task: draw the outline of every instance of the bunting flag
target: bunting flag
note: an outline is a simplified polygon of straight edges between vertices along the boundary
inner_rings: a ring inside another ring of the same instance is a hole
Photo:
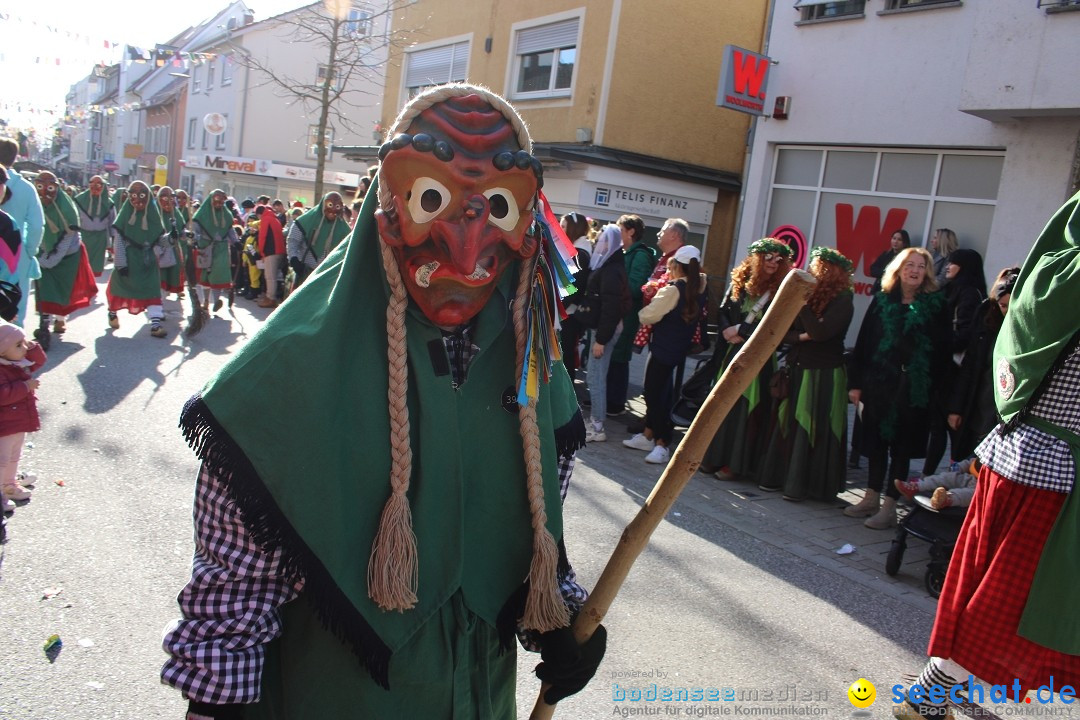
[[[575,291],[569,264],[577,251],[560,227],[545,196],[540,191],[530,233],[539,237],[534,279],[527,307],[527,326],[528,330],[524,361],[518,388],[518,404],[523,405],[538,397],[540,382],[549,382],[555,361],[563,359],[557,332],[568,315],[562,299]]]

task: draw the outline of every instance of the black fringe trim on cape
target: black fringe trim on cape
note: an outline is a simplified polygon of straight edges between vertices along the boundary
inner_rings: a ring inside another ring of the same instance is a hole
[[[264,548],[281,550],[283,574],[290,583],[304,578],[306,595],[327,630],[350,646],[362,665],[380,686],[389,690],[388,669],[391,651],[337,585],[326,568],[290,524],[259,477],[249,459],[214,416],[201,396],[197,393],[185,404],[179,424],[188,443],[210,472],[222,481],[230,499],[237,507],[254,542]]]
[[[554,430],[557,453],[559,457],[568,458],[573,456],[577,450],[586,447],[586,427],[580,407],[566,424]]]

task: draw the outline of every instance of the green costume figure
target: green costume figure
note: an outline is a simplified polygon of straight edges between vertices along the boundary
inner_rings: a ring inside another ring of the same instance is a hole
[[[185,286],[184,261],[183,247],[192,235],[186,228],[185,216],[177,205],[178,193],[174,194],[171,188],[166,186],[159,189],[157,199],[161,212],[165,236],[159,258],[159,264],[162,292],[182,294]]]
[[[209,315],[211,302],[215,312],[221,308],[222,300],[217,295],[218,291],[230,289],[233,279],[230,255],[230,245],[239,242],[233,227],[233,216],[225,206],[227,196],[224,191],[218,189],[211,192],[210,196],[195,213],[192,219],[192,228],[194,232],[192,251],[196,253],[196,281],[203,293],[203,313]]]
[[[351,231],[347,223],[341,216],[343,202],[340,193],[330,192],[325,195],[319,204],[302,214],[290,227],[287,239],[287,253],[290,265],[296,276],[295,285],[299,285],[302,281]]]
[[[145,310],[151,322],[150,335],[163,339],[167,334],[162,324],[164,318],[161,295],[161,279],[158,265],[160,257],[171,251],[170,240],[163,222],[160,209],[152,197],[148,186],[139,180],[129,186],[126,200],[122,206],[114,224],[119,237],[114,249],[114,269],[107,288],[110,328],[119,329],[118,311],[126,308],[130,314],[137,314]]]
[[[40,326],[33,334],[44,349],[48,349],[50,342],[49,322],[55,317],[52,332],[62,334],[66,329],[66,316],[75,310],[88,306],[98,290],[80,234],[78,207],[67,194],[59,191],[59,182],[53,173],[47,171],[39,174],[34,183],[44,211],[45,227],[38,258],[42,273],[37,285],[37,305],[40,316]]]
[[[115,241],[115,232],[112,226],[116,216],[116,209],[110,196],[105,181],[101,176],[95,175],[89,180],[89,188],[74,197],[74,201],[79,210],[82,239],[87,251],[90,264],[95,276],[100,277],[104,271],[106,251],[111,241]]]
[[[553,684],[545,699],[552,703],[583,688],[604,654],[604,631],[578,649],[567,624],[584,597],[564,554],[560,497],[586,430],[551,327],[564,259],[540,188],[543,172],[523,123],[506,101],[478,87],[450,84],[419,95],[404,109],[381,153],[379,179],[368,194],[352,236],[340,245],[185,409],[180,424],[204,463],[196,491],[197,555],[191,580],[179,598],[184,617],[166,635],[163,681],[180,689],[190,701],[188,718],[309,718],[512,718],[515,714],[514,630],[543,653],[537,676]],[[290,422],[254,426],[250,412],[268,412],[287,407]]]

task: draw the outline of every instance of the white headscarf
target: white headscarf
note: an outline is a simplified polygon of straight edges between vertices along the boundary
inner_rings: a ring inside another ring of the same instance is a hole
[[[600,268],[617,250],[621,249],[622,241],[621,231],[618,225],[612,224],[607,224],[600,232],[593,247],[593,251],[590,262],[590,268],[594,270]]]

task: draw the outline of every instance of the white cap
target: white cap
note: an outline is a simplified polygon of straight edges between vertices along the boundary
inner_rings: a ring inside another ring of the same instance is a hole
[[[678,262],[682,264],[687,264],[692,260],[697,260],[700,264],[701,254],[699,249],[690,245],[683,245],[674,253],[673,258]]]

